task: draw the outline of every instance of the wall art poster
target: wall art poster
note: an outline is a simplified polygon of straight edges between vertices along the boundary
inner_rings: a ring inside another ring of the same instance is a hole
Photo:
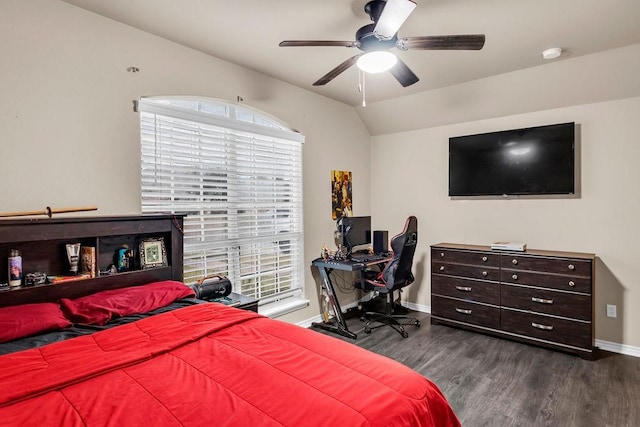
[[[352,195],[352,173],[349,171],[341,171],[335,170],[331,172],[332,198],[332,219],[336,220],[344,216],[353,216]]]

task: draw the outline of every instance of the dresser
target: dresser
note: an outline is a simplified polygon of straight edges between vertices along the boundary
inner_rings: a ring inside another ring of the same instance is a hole
[[[460,327],[577,354],[585,358],[591,358],[593,354],[594,329],[593,324],[593,295],[595,254],[538,250],[529,250],[522,252],[493,251],[487,246],[442,243],[431,246],[431,322]]]

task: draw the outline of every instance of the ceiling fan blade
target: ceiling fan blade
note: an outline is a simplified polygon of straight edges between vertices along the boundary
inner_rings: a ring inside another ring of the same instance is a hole
[[[478,50],[482,49],[485,43],[485,34],[472,34],[470,35],[449,35],[433,36],[411,37],[402,38],[397,41],[396,47],[401,50],[415,49],[430,50]]]
[[[358,43],[354,41],[332,41],[310,40],[286,40],[279,43],[279,47],[294,47],[317,46],[327,46],[350,47],[357,47]]]
[[[416,8],[416,3],[410,0],[387,0],[384,8],[374,28],[373,32],[376,37],[382,40],[390,40],[397,33],[399,29],[411,13]]]
[[[360,54],[351,57],[340,64],[315,82],[312,84],[315,86],[321,86],[326,84],[332,80],[340,74],[356,63],[360,55]]]
[[[419,81],[419,79],[403,61],[399,57],[395,66],[390,69],[391,74],[395,77],[402,86],[405,87],[409,86]]]

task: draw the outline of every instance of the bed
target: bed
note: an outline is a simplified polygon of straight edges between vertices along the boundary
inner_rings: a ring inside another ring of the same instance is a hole
[[[310,425],[383,426],[454,426],[460,424],[443,395],[432,382],[397,362],[326,335],[218,303],[195,302],[126,323],[116,312],[97,322],[95,331],[30,349],[0,355],[0,425],[64,425],[115,426],[138,425],[170,426],[211,425],[299,426]],[[70,324],[65,329],[83,324],[70,321],[88,312],[104,312],[104,304],[97,308],[73,302],[61,303],[61,312]],[[155,292],[151,284],[135,288],[139,291]],[[98,302],[103,296],[99,293],[91,296]],[[109,292],[115,294],[125,292],[127,288]],[[114,327],[107,327],[112,320],[118,324]],[[187,286],[175,281],[174,286]]]
[[[81,281],[0,291],[0,426],[196,426],[200,425],[233,426],[460,426],[458,420],[440,390],[426,378],[399,363],[327,335],[236,308],[196,299],[194,289],[182,283],[182,218],[171,215],[133,217],[107,217],[0,222],[0,254],[17,247],[25,256],[25,270],[63,273],[65,264],[56,255],[70,240],[97,247],[97,261],[102,271],[111,260],[111,253],[125,243],[134,248],[140,239],[162,238],[166,246],[168,265],[104,276]],[[0,276],[7,273],[0,264]]]

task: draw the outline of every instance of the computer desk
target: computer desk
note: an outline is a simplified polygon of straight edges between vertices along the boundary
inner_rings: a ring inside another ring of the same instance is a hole
[[[334,318],[327,322],[313,322],[311,326],[339,334],[352,339],[357,339],[357,334],[349,330],[345,320],[330,276],[332,271],[337,270],[353,272],[359,271],[362,285],[361,288],[364,289],[365,274],[364,273],[367,268],[379,264],[385,264],[392,258],[388,258],[366,262],[353,262],[349,260],[326,260],[322,258],[318,258],[311,262],[319,270],[323,283],[323,287],[328,297],[334,312]]]

